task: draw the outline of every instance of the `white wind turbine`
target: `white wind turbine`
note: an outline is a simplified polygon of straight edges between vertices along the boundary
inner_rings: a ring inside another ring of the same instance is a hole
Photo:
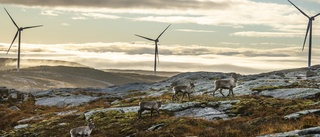
[[[42,25],[33,26],[25,27],[19,27],[15,22],[7,10],[4,8],[6,12],[9,16],[13,23],[16,27],[17,29],[17,31],[13,40],[7,52],[8,55],[9,50],[10,52],[11,47],[18,35],[19,35],[18,44],[18,53],[17,68],[18,73],[20,69],[20,53],[21,37],[21,33],[24,29],[28,29],[38,27],[44,26]]]
[[[154,75],[156,75],[156,69],[157,57],[158,59],[158,63],[159,61],[158,48],[158,44],[157,44],[159,41],[159,39],[164,32],[169,28],[171,24],[169,24],[167,28],[155,39],[153,39],[139,35],[135,34],[137,36],[148,40],[156,42],[155,43],[155,54],[154,69]]]
[[[312,22],[316,19],[314,18],[320,15],[320,13],[319,13],[314,16],[309,17],[311,16],[309,16],[300,9],[294,4],[289,0],[288,1],[295,7],[305,16],[309,19],[308,26],[307,28],[305,37],[303,46],[302,50],[303,52],[304,48],[308,34],[309,31],[309,46],[308,61],[308,68],[310,68],[311,64],[311,59],[312,43]]]

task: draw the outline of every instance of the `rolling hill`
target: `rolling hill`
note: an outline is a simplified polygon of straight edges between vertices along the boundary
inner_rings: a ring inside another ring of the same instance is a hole
[[[157,76],[132,73],[126,73],[125,71],[117,72],[114,70],[109,72],[87,67],[77,63],[61,61],[49,60],[24,60],[25,66],[32,66],[22,68],[18,73],[14,68],[14,64],[16,60],[12,59],[5,59],[1,58],[0,61],[0,86],[2,86],[26,92],[30,92],[55,88],[85,88],[90,87],[97,88],[101,88],[130,83],[143,82],[153,82],[165,79],[168,77],[161,76]],[[46,66],[36,66],[39,65],[44,65],[47,64]]]

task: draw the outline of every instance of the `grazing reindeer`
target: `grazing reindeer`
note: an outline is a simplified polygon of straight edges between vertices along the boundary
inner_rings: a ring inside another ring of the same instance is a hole
[[[160,115],[159,111],[158,111],[161,106],[161,102],[153,101],[149,102],[139,102],[140,109],[138,111],[138,117],[139,117],[138,119],[142,118],[141,117],[142,112],[146,110],[150,110],[151,112],[151,117],[152,119],[152,114],[154,109],[158,114],[159,115]]]
[[[237,76],[234,72],[231,76],[233,78],[229,79],[224,79],[216,80],[215,83],[215,90],[213,92],[213,96],[215,95],[215,91],[219,89],[220,89],[220,93],[224,96],[223,92],[222,94],[222,89],[229,89],[229,94],[227,96],[231,95],[230,94],[231,92],[234,97],[233,88],[236,87],[237,80]]]
[[[194,83],[191,83],[187,86],[174,86],[173,89],[172,101],[175,101],[173,100],[178,99],[177,96],[177,94],[181,92],[183,94],[180,100],[181,101],[183,101],[183,99],[186,93],[190,102],[190,95],[192,92],[195,86]]]
[[[71,137],[75,137],[82,136],[80,137],[86,136],[90,136],[90,135],[92,131],[95,126],[94,122],[93,124],[93,120],[91,117],[91,120],[90,118],[87,126],[83,126],[71,129],[70,131]]]

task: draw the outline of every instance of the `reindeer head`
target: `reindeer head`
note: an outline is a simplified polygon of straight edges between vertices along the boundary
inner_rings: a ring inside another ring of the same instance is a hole
[[[189,82],[191,83],[189,84],[191,88],[194,88],[195,86],[193,82]]]
[[[95,125],[93,121],[93,118],[90,118],[89,121],[88,126],[91,130],[92,129],[96,126]]]
[[[237,78],[238,77],[236,73],[232,73],[231,76],[233,78]]]

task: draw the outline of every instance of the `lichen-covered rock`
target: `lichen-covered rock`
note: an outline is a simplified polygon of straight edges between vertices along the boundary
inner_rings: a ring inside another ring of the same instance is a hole
[[[204,107],[206,108],[190,108],[185,110],[179,111],[174,113],[175,116],[180,117],[187,117],[200,118],[208,120],[223,119],[228,118],[228,115],[223,112],[213,108],[209,107]]]
[[[264,91],[260,92],[260,95],[269,96],[271,96],[275,98],[290,99],[295,99],[311,97],[318,93],[320,93],[320,89],[308,88],[292,88],[290,89],[279,89]]]
[[[16,106],[12,106],[8,108],[9,110],[20,111],[20,109]]]
[[[36,100],[35,105],[46,106],[55,106],[59,107],[72,106],[78,106],[82,104],[83,104],[99,99],[98,97],[94,97],[82,95],[70,95],[72,96],[68,96],[64,97],[65,96],[48,97],[41,98]]]
[[[124,107],[114,108],[110,108],[95,110],[91,110],[87,112],[84,114],[87,121],[93,114],[101,112],[113,111],[117,111],[125,113],[130,112],[137,112],[139,110],[139,106],[134,106],[130,107]]]
[[[312,77],[317,76],[317,73],[310,70],[309,69],[306,73],[306,77]]]
[[[147,129],[147,131],[155,131],[161,129],[164,125],[165,124],[162,123],[154,125]]]
[[[319,114],[320,113],[320,109],[312,109],[310,110],[305,110],[293,113],[285,116],[284,118],[287,119],[295,119],[300,117],[304,115],[311,114],[317,114],[315,113]]]
[[[206,120],[223,119],[228,118],[227,111],[228,110],[232,107],[232,105],[240,101],[238,100],[231,100],[229,101],[207,102],[186,102],[181,104],[177,103],[171,103],[164,105],[159,109],[162,110],[166,110],[174,112],[174,115],[178,117],[183,117],[185,116],[190,117],[208,119]]]
[[[200,102],[186,102],[181,104],[179,103],[173,103],[163,104],[160,109],[160,110],[164,110],[173,111],[173,112],[182,110],[193,107],[200,104]]]

